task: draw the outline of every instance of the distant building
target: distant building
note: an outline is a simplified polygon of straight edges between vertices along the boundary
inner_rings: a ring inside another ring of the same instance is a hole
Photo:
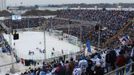
[[[0,0],[0,11],[5,10],[6,10],[6,0]]]

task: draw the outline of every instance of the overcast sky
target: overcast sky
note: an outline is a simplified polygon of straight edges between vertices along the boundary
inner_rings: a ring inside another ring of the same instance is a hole
[[[24,5],[33,5],[38,4],[36,5],[43,4],[47,5],[50,4],[61,4],[74,3],[87,3],[87,4],[91,3],[89,4],[94,3],[134,3],[134,0],[7,0],[7,5],[9,6],[13,5],[11,6]]]

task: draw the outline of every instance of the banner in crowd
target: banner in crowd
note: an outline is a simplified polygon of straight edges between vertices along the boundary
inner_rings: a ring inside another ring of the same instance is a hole
[[[119,39],[122,44],[122,45],[126,45],[130,43],[131,41],[130,37],[128,35],[124,35],[126,36],[123,36],[120,38]]]
[[[88,52],[91,52],[91,47],[89,38],[86,42],[86,46],[88,49],[87,48]]]

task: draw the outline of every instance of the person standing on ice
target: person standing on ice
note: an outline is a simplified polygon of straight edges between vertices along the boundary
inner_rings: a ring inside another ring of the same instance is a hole
[[[51,55],[54,56],[54,53],[55,49],[53,47],[52,50]]]
[[[43,52],[40,48],[39,51],[40,53],[44,53]]]
[[[44,54],[46,52],[44,48],[43,51]]]
[[[30,51],[29,49],[29,55],[32,55],[30,54],[34,55],[34,51]]]
[[[31,55],[31,52],[30,49],[28,54]]]
[[[64,52],[62,48],[61,52],[63,56],[64,54]]]

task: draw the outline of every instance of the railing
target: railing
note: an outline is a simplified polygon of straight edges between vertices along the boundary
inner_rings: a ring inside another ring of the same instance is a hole
[[[71,58],[69,57],[73,57],[75,61],[75,58],[77,61],[77,58],[80,58],[78,57],[85,54],[82,52],[78,52],[76,53],[66,54],[60,55],[62,56],[58,56],[51,58],[50,58],[43,60],[38,61],[41,63],[44,61],[47,63],[51,62],[55,60],[56,61],[58,61],[60,57],[63,57],[64,60],[67,60]],[[20,73],[22,73],[29,70],[29,67],[34,68],[42,67],[42,64],[35,66],[33,66],[31,65],[22,69],[15,71],[18,73],[22,72]],[[17,64],[15,62],[13,63],[6,64],[4,65],[0,65],[0,67],[4,67],[9,66],[13,64]],[[99,51],[97,52],[99,53],[104,51],[105,50],[101,50]]]
[[[63,57],[64,60],[66,60],[70,58],[71,57],[73,57],[75,61],[76,58],[77,60],[77,56],[84,55],[84,53],[82,52],[76,52],[78,53],[65,54],[64,54],[60,56],[49,58],[44,61],[47,62],[52,62],[54,60],[59,60],[60,57]]]
[[[22,73],[26,71],[29,71],[30,69],[29,68],[34,69],[34,68],[39,68],[40,67],[41,68],[43,65],[41,60],[39,65],[36,65],[36,66],[35,65],[26,66],[22,68],[17,68],[17,63],[16,62],[10,63],[9,64],[0,65],[0,70],[1,68],[10,68],[12,64],[13,65],[14,64],[15,65],[15,73],[18,73],[19,74],[19,73]],[[73,56],[78,56],[78,55],[82,55],[82,53],[80,52],[79,53],[73,53],[73,54],[66,54],[67,55],[57,56],[57,57],[49,58],[49,59],[45,59],[45,63],[49,63],[49,62],[52,62],[54,60],[58,61],[60,57],[63,57],[64,59],[68,59],[68,58],[73,57],[74,58],[77,58]],[[64,56],[66,57],[64,58]],[[8,69],[7,72],[8,72]],[[9,67],[10,66],[10,67]]]
[[[6,32],[10,33],[11,29],[6,26],[1,20],[0,23],[0,24],[3,29],[5,29]]]
[[[128,29],[126,28],[134,22],[128,21],[128,23],[124,25],[124,27],[120,29],[117,33],[118,34],[116,34],[105,42],[103,46],[104,49],[107,45],[108,45],[116,38],[123,33],[125,29]]]
[[[110,72],[105,74],[105,75],[130,75],[134,74],[134,72],[132,72],[132,64],[134,67],[134,62],[127,64],[124,66],[118,68]],[[120,73],[121,74],[119,74],[119,73]]]

